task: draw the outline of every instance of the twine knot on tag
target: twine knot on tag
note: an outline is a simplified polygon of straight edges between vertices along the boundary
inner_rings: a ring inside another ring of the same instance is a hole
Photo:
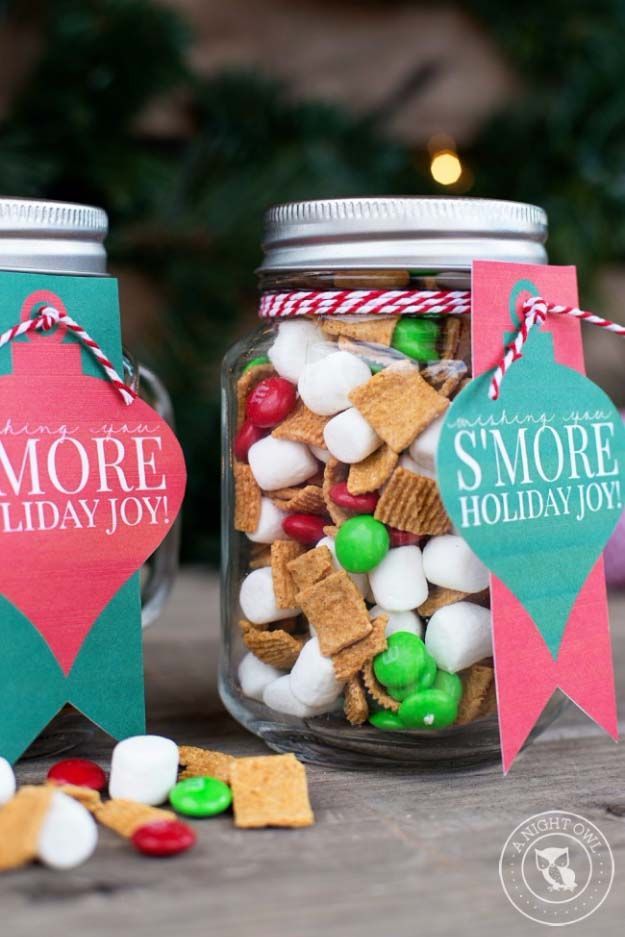
[[[505,348],[505,353],[495,370],[489,388],[489,396],[491,400],[498,400],[504,376],[514,362],[523,357],[522,350],[533,327],[542,325],[549,314],[570,316],[597,326],[610,332],[621,335],[625,335],[625,327],[577,307],[565,306],[550,302],[541,297],[533,297],[526,299],[521,309],[521,324],[514,340]]]
[[[57,326],[66,329],[74,334],[81,343],[88,349],[118,392],[126,405],[132,404],[137,395],[135,391],[123,381],[99,345],[82,327],[78,322],[69,316],[65,310],[47,305],[41,308],[35,316],[23,320],[0,335],[0,348],[6,345],[19,336],[36,331],[46,332]]]

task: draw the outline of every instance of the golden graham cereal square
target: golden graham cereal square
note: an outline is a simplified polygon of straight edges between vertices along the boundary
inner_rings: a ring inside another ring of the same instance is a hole
[[[277,607],[283,609],[296,607],[296,590],[292,575],[288,568],[288,564],[303,553],[305,548],[297,542],[288,540],[276,540],[271,545],[271,562],[273,586]]]
[[[298,400],[295,408],[273,431],[271,435],[275,438],[293,441],[325,448],[323,432],[329,417],[316,414],[307,408],[302,400]]]
[[[369,635],[372,629],[365,602],[352,581],[344,570],[340,570],[297,594],[297,601],[303,612],[316,630],[321,653],[325,656],[331,656],[351,644]]]
[[[232,768],[231,781],[235,825],[240,828],[286,827],[305,827],[313,824],[314,818],[309,799],[305,769],[292,754],[238,758]]]
[[[419,535],[438,535],[446,533],[451,529],[451,523],[442,503],[435,480],[412,472],[400,466],[395,469],[379,500],[374,513],[375,518],[390,526]]]
[[[237,531],[246,532],[253,532],[258,526],[261,508],[261,491],[255,480],[250,467],[245,464],[236,462],[234,466],[235,500],[234,526]]]

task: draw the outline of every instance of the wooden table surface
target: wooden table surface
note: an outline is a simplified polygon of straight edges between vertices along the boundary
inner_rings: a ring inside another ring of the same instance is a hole
[[[497,765],[464,772],[419,774],[405,769],[358,773],[308,766],[308,776],[317,825],[305,830],[236,831],[229,815],[197,823],[199,841],[195,850],[174,860],[151,860],[137,855],[127,843],[102,829],[97,853],[90,862],[70,873],[58,873],[35,866],[0,877],[1,933],[11,937],[78,935],[82,937],[207,937],[267,937],[283,933],[287,937],[434,937],[448,935],[495,937],[544,933],[543,928],[520,915],[507,901],[498,878],[500,849],[516,825],[527,817],[549,809],[569,809],[595,822],[609,839],[616,861],[615,885],[603,906],[585,922],[573,926],[574,934],[614,935],[622,933],[625,903],[625,746],[614,744],[571,707],[551,729],[522,754],[505,780]],[[215,578],[188,571],[180,580],[165,615],[145,636],[149,730],[188,744],[204,745],[237,754],[261,753],[267,749],[225,714],[216,693],[218,599]],[[625,674],[625,596],[611,599],[618,678],[621,698]],[[75,753],[108,764],[112,742],[97,733]],[[17,771],[21,781],[41,781],[49,764],[43,759],[22,762]]]

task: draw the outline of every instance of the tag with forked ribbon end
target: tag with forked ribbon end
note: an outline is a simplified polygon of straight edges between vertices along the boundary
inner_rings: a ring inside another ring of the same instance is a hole
[[[181,506],[185,485],[184,459],[176,437],[162,417],[123,383],[116,283],[111,278],[56,276],[4,272],[0,274],[0,404],[0,754],[13,762],[68,701],[117,739],[145,730],[141,640],[141,607],[137,572],[171,529]]]
[[[616,739],[617,735],[616,703],[606,595],[601,554],[625,506],[625,432],[619,413],[605,393],[585,377],[579,320],[549,313],[526,322],[527,300],[533,296],[564,307],[577,307],[575,269],[476,261],[472,283],[472,339],[474,380],[459,394],[446,414],[436,458],[441,496],[454,526],[490,570],[494,655],[503,766],[506,773],[557,687]],[[504,367],[495,370],[507,348]],[[597,319],[574,309],[585,318]]]

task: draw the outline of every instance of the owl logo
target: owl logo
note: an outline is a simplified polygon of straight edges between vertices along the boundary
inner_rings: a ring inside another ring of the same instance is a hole
[[[540,850],[535,848],[536,865],[542,874],[551,892],[574,892],[577,887],[574,870],[569,867],[569,848],[562,848],[552,847]]]

